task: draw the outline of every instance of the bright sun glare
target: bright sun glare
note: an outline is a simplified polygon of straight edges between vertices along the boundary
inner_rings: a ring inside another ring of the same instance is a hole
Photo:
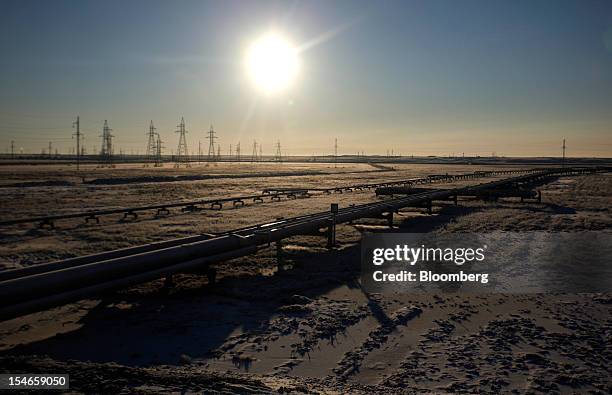
[[[287,40],[280,36],[275,34],[269,34],[259,39],[253,43],[249,49],[247,57],[247,66],[248,72],[251,78],[256,85],[267,94],[276,93],[288,87],[296,77],[298,70],[298,60],[297,51]]]

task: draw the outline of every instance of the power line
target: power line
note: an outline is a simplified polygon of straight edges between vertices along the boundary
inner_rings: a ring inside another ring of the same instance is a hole
[[[21,126],[1,125],[0,129],[9,130],[15,129],[16,130],[21,130],[38,131],[43,130],[58,131],[65,130],[65,128],[63,127],[33,127]]]
[[[0,116],[14,117],[23,118],[48,118],[63,119],[67,119],[71,118],[71,115],[57,114],[38,114],[30,113],[16,112],[0,111]]]

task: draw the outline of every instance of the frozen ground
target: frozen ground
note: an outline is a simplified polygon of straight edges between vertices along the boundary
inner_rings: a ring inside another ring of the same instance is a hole
[[[610,294],[552,295],[369,295],[359,286],[359,239],[362,232],[384,229],[382,221],[366,220],[338,228],[339,249],[327,252],[321,239],[313,237],[295,237],[284,243],[284,270],[278,271],[273,249],[265,249],[257,255],[220,264],[218,284],[210,285],[203,276],[181,275],[174,289],[164,289],[160,281],[144,284],[99,300],[82,302],[0,324],[0,370],[71,372],[75,387],[85,392],[143,392],[195,391],[230,393],[302,392],[309,393],[518,392],[611,393],[612,387],[609,363],[612,357],[612,298]],[[202,232],[209,232],[306,212],[325,210],[336,200],[343,205],[373,201],[373,192],[355,192],[220,211],[178,214],[160,220],[146,219],[122,222],[108,218],[100,225],[65,222],[56,231],[32,229],[28,226],[3,230],[0,246],[0,262],[8,268],[91,252]],[[564,178],[542,187],[543,204],[521,203],[516,200],[487,203],[462,199],[459,206],[439,205],[431,217],[418,210],[405,211],[395,219],[400,231],[571,231],[612,229],[612,174]],[[321,167],[328,172],[344,171],[345,175],[310,175],[112,185],[34,186],[26,188],[9,187],[5,190],[21,196],[2,206],[2,215],[30,214],[34,211],[62,212],[89,206],[128,205],[143,200],[150,202],[242,193],[272,186],[347,184],[404,178],[424,174],[478,170],[464,167],[406,166],[392,172],[372,172],[368,165]],[[32,172],[43,181],[53,177]],[[200,172],[214,172],[220,169],[200,168]],[[300,170],[283,164],[283,171]]]
[[[0,190],[4,197],[0,210],[0,220],[36,216],[62,214],[98,208],[116,208],[259,193],[268,187],[328,187],[403,179],[430,174],[459,173],[490,169],[491,167],[461,166],[401,165],[393,172],[364,164],[321,165],[244,163],[243,164],[195,165],[190,169],[154,168],[147,169],[134,165],[110,169],[98,169],[91,165],[80,173],[87,179],[107,179],[131,177],[141,178],[156,174],[169,176],[242,174],[254,177],[212,179],[193,181],[128,183],[124,184],[84,184],[77,178],[74,167],[50,166],[38,166],[20,167],[0,166],[0,180],[10,180]],[[291,216],[328,210],[331,202],[338,202],[342,206],[374,201],[371,190],[326,196],[320,195],[311,198],[253,205],[237,209],[226,208],[222,211],[207,210],[194,213],[182,213],[176,208],[168,218],[154,219],[154,212],[142,214],[139,220],[122,220],[122,214],[112,217],[102,217],[100,225],[88,224],[82,219],[58,221],[56,230],[38,230],[35,224],[25,224],[15,227],[0,229],[0,268],[12,268],[64,258],[189,235],[227,230],[256,223],[271,221],[280,216]],[[290,173],[318,172],[323,174],[278,177],[258,176],[275,172]],[[61,185],[46,185],[51,181]],[[27,183],[27,187],[13,185]]]

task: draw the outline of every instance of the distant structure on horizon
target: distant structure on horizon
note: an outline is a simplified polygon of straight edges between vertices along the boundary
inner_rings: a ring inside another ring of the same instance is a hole
[[[152,163],[157,163],[157,157],[156,159],[157,152],[156,131],[155,133],[156,127],[155,129],[152,119],[150,123],[148,135],[148,140],[146,150],[146,161],[144,166],[147,167]]]
[[[565,167],[566,153],[566,140],[564,137],[563,141],[562,150],[563,151],[562,156],[562,167]]]
[[[216,160],[215,153],[215,141],[217,138],[212,124],[211,124],[209,129],[208,136],[206,137],[209,141],[209,146],[207,159],[208,163]]]
[[[99,167],[107,167],[111,168],[114,167],[113,160],[113,149],[112,138],[115,136],[111,134],[112,130],[109,128],[107,119],[105,120],[101,137],[102,137],[102,144],[100,154],[100,163]]]
[[[274,159],[274,161],[281,162],[282,162],[282,156],[281,149],[280,140],[278,140],[276,146],[276,151]]]
[[[253,163],[257,161],[257,141],[255,140],[254,139],[253,148],[251,162]]]
[[[161,138],[159,133],[156,133],[155,157],[155,167],[161,167],[163,166],[162,157],[162,149],[163,147]]]
[[[186,133],[184,117],[182,117],[179,125],[178,126],[179,129],[174,133],[179,133],[179,140],[174,167],[177,168],[184,164],[186,168],[187,167],[191,167],[189,161],[187,145],[186,138]]]
[[[80,162],[80,158],[81,154],[80,147],[82,135],[80,132],[80,115],[79,117],[78,115],[76,120],[73,124],[73,128],[77,127],[76,128],[76,132],[77,133],[73,134],[73,138],[76,137],[76,147],[77,157],[76,166],[77,170],[79,170]],[[50,144],[49,149],[51,149],[51,145]]]
[[[334,168],[337,168],[338,149],[338,143],[337,138],[335,138],[334,145]]]

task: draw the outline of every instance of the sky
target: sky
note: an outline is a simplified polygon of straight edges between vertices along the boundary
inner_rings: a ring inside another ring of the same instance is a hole
[[[87,151],[99,150],[104,119],[113,130],[115,151],[144,153],[149,122],[153,120],[164,143],[164,152],[170,154],[178,145],[177,125],[184,116],[190,153],[207,150],[206,132],[212,123],[224,155],[240,141],[243,154],[249,155],[254,139],[262,145],[264,154],[273,154],[278,140],[285,155],[333,154],[335,137],[338,141],[338,154],[386,154],[387,150],[401,155],[560,156],[563,137],[567,139],[568,156],[612,157],[612,2],[591,0],[431,1],[166,1],[146,0],[64,1],[0,0],[0,152],[7,152],[13,140],[17,151],[39,153],[50,142],[63,153],[74,146],[72,122],[80,115]],[[249,77],[245,65],[247,49],[258,38],[272,30],[300,49],[298,74],[287,89],[268,95],[258,90]]]

